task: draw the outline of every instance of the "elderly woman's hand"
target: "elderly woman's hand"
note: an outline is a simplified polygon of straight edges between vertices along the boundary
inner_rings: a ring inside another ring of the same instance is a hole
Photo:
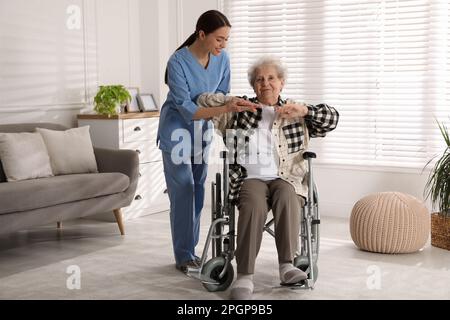
[[[227,112],[238,112],[247,111],[256,112],[257,109],[262,107],[259,105],[251,102],[241,98],[235,97],[231,99],[225,104]]]
[[[304,117],[308,114],[308,109],[306,105],[302,103],[303,104],[299,104],[290,103],[286,104],[285,104],[277,109],[276,111],[281,118],[291,119],[289,118]]]

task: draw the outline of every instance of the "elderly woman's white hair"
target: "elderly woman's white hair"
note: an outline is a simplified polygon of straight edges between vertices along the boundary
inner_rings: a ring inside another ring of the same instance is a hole
[[[263,56],[253,63],[248,70],[248,80],[251,86],[254,87],[256,76],[258,69],[264,66],[273,66],[277,70],[277,74],[280,80],[286,80],[287,76],[287,71],[280,59],[276,57],[272,56]]]

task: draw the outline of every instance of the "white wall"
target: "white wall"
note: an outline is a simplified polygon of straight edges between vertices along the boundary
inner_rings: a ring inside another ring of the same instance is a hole
[[[390,191],[396,191],[406,193],[423,200],[423,190],[429,171],[425,171],[422,175],[420,172],[408,172],[382,171],[382,169],[370,168],[360,168],[354,169],[350,167],[333,167],[321,165],[315,167],[314,175],[318,190],[320,200],[319,202],[322,214],[331,216],[346,217],[350,217],[351,211],[354,204],[361,198],[371,193]],[[427,203],[428,208],[430,208],[428,201]]]
[[[45,0],[37,2],[22,0],[12,1],[0,0],[0,123],[33,122],[58,122],[71,126],[75,124],[75,114],[85,106],[97,77],[96,62],[96,30],[93,1],[84,0]]]
[[[142,92],[153,93],[159,106],[163,103],[167,94],[167,87],[164,83],[164,74],[167,61],[175,49],[194,29],[197,18],[204,11],[217,8],[218,1],[205,0],[45,0],[31,4],[25,0],[0,0],[0,81],[0,123],[35,122],[57,122],[71,127],[76,125],[76,114],[92,108],[92,100],[99,84],[121,84],[131,87],[139,87]],[[67,30],[66,21],[70,16],[66,11],[69,6],[74,4],[81,8],[81,30]],[[79,82],[75,96],[68,86],[62,87],[65,78],[73,78],[73,59],[76,57],[78,63],[77,78]],[[34,91],[25,97],[23,87],[35,85]],[[53,69],[58,67],[59,75],[53,76]],[[39,77],[29,66],[39,69]],[[66,69],[60,63],[67,63],[70,67]],[[63,60],[67,57],[72,59],[70,63]],[[74,40],[68,38],[75,33]],[[42,86],[47,81],[48,87]],[[70,52],[62,52],[68,48]],[[52,88],[60,88],[59,92]],[[64,41],[68,42],[71,46],[66,45]],[[52,55],[56,57],[50,61]]]
[[[141,26],[141,32],[142,80],[141,86],[143,90],[154,94],[159,106],[163,104],[167,95],[168,89],[164,82],[164,76],[167,62],[170,56],[178,46],[182,44],[186,39],[195,29],[195,25],[199,16],[205,11],[218,8],[218,0],[141,0],[140,3],[141,12],[140,16]]]
[[[87,31],[86,47],[79,50],[85,50],[87,61],[86,73],[87,95],[92,98],[93,94],[91,84],[121,83],[127,86],[140,87],[142,92],[153,93],[160,106],[164,101],[168,90],[164,83],[164,72],[168,58],[173,52],[194,30],[199,15],[206,10],[219,8],[218,0],[75,0],[84,5]],[[372,192],[395,190],[411,194],[421,199],[427,173],[399,172],[389,172],[365,168],[316,166],[315,176],[319,190],[321,213],[325,215],[348,217],[352,207],[358,199]],[[0,123],[37,122],[58,122],[72,127],[76,124],[75,115],[83,109],[85,105],[71,104],[33,105],[33,100],[29,100],[27,106],[7,106],[0,104]],[[0,25],[8,14],[8,9],[28,3],[23,0],[14,3],[8,0],[0,0],[2,10],[7,10],[0,12]],[[5,41],[0,41],[0,66],[4,67],[10,61]],[[221,165],[211,165],[209,181],[219,169]],[[0,72],[0,88],[7,88],[4,79],[4,68]],[[3,24],[0,34],[1,40],[8,37]],[[46,0],[40,3],[60,3],[61,0]],[[210,199],[208,182],[207,188],[206,203]],[[61,11],[63,23],[67,13]],[[62,24],[59,31],[63,32],[66,27]],[[32,74],[28,77],[24,81],[32,79]]]
[[[197,19],[204,11],[217,8],[218,0],[122,0],[97,0],[98,32],[99,84],[114,83],[122,83],[128,86],[139,87],[142,92],[154,94],[156,101],[160,107],[165,100],[168,90],[164,82],[164,77],[167,61],[176,48],[193,32]],[[127,39],[128,45],[119,44],[117,39]],[[122,13],[129,13],[125,17]]]
[[[219,7],[219,1],[215,0],[178,0],[177,3],[181,13],[183,13],[181,17],[182,20],[180,24],[182,28],[180,33],[184,36],[180,40],[184,41],[187,37],[191,35],[195,30],[196,23],[199,17],[202,13],[213,9],[217,10]]]

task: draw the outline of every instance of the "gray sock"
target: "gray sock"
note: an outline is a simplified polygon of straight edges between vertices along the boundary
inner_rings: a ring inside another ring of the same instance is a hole
[[[235,281],[231,290],[230,299],[233,300],[247,300],[251,299],[253,292],[254,288],[253,281],[253,274],[240,274],[238,273],[236,281]]]
[[[282,283],[287,284],[294,284],[306,279],[307,279],[307,274],[301,270],[297,268],[291,263],[281,263],[279,266],[280,275],[280,279]]]

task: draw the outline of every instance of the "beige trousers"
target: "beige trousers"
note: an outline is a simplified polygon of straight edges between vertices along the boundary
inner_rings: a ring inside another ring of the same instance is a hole
[[[241,187],[239,198],[240,198],[238,207],[239,211],[236,250],[237,272],[243,274],[253,274],[254,272],[256,258],[259,252],[262,240],[263,230],[269,210],[272,209],[274,218],[275,234],[275,239],[278,255],[278,259],[279,263],[292,262],[297,249],[300,224],[300,210],[304,206],[305,202],[303,197],[297,195],[293,186],[284,180],[280,179],[269,181],[264,181],[257,179],[246,179]]]

